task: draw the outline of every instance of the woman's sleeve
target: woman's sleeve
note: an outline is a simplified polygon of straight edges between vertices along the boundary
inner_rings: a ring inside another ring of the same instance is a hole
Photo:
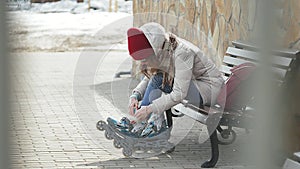
[[[143,97],[143,96],[147,87],[148,83],[149,83],[149,79],[146,77],[144,77],[142,81],[137,85],[135,89],[134,88],[132,93],[138,92],[141,96],[142,99]]]
[[[179,103],[187,96],[188,91],[192,77],[192,73],[195,54],[193,52],[189,51],[183,51],[175,57],[175,74],[173,88],[172,92],[168,94],[164,95],[163,95],[159,98],[153,101],[153,102],[150,106],[154,113],[161,113]]]

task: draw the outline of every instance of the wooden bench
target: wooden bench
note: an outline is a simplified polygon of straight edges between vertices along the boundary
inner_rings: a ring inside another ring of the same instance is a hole
[[[172,117],[182,116],[178,114],[178,112],[188,116],[203,124],[207,125],[208,131],[210,135],[211,151],[211,159],[202,164],[202,168],[210,168],[215,166],[219,157],[219,150],[218,145],[225,145],[233,143],[236,137],[236,134],[232,127],[251,129],[251,121],[253,121],[255,110],[248,106],[238,110],[223,110],[216,106],[200,108],[196,108],[186,101],[175,106],[170,110],[166,110],[168,125],[172,127]],[[222,63],[221,70],[225,80],[231,74],[230,69],[234,66],[247,62],[258,64],[261,56],[260,52],[256,52],[260,49],[253,44],[240,41],[233,41],[232,43],[233,47],[228,47]],[[281,86],[285,84],[295,73],[299,67],[300,55],[300,51],[291,49],[289,50],[278,50],[272,51],[272,70],[278,75],[276,81]],[[224,140],[222,142],[218,137],[218,132]]]

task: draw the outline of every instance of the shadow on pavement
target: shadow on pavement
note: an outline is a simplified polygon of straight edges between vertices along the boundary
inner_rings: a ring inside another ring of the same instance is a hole
[[[104,161],[102,160],[91,163],[83,164],[79,164],[78,166],[92,167],[115,168],[201,168],[202,163],[209,159],[210,155],[210,144],[208,140],[200,145],[197,141],[198,136],[194,133],[190,133],[184,140],[177,145],[175,151],[169,154],[163,154],[153,157],[141,159],[131,158],[123,158],[115,159]],[[238,145],[246,145],[240,142],[244,140],[237,140],[237,142],[231,145],[227,146],[220,146],[220,158],[217,164],[216,168],[243,168],[248,165],[245,159],[242,159],[239,153],[243,152],[242,148]]]

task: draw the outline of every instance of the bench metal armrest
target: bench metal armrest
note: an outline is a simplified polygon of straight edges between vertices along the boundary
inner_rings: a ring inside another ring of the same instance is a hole
[[[223,113],[216,108],[209,107],[205,107],[205,109],[203,109],[189,103],[188,102],[187,100],[183,100],[182,103],[180,103],[174,106],[173,108],[178,111],[198,121],[203,124],[207,124],[207,119],[208,119],[210,115],[217,114],[221,114]]]
[[[300,152],[295,152],[294,155],[297,161],[300,162]]]
[[[198,121],[203,124],[206,124],[206,121],[208,117],[208,115],[204,113],[199,112],[189,107],[188,107],[181,103],[178,104],[173,107],[173,108],[178,111]]]

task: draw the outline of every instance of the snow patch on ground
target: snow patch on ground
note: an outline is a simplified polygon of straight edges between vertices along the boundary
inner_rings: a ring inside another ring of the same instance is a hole
[[[24,8],[26,2],[23,2],[23,8],[19,6],[18,10],[10,10],[8,13],[8,17],[7,21],[9,33],[9,43],[10,47],[13,52],[20,52],[47,51],[51,52],[76,51],[81,51],[82,49],[97,50],[103,50],[104,46],[108,46],[114,43],[126,43],[126,30],[120,26],[111,26],[103,31],[103,28],[123,18],[130,18],[132,9],[131,1],[119,1],[119,11],[125,11],[123,12],[105,12],[108,8],[108,0],[91,0],[91,6],[97,10],[88,10],[88,6],[87,2],[81,3],[77,3],[76,0],[63,0],[58,2],[44,3],[31,3],[29,8]]]
[[[57,2],[37,3],[32,3],[31,4],[29,0],[10,0],[6,3],[8,4],[8,9],[11,11],[25,10],[27,11],[45,13],[56,13],[61,12],[80,13],[87,12],[88,10],[88,0],[84,0],[86,1],[79,3],[78,4],[76,0],[61,0]],[[112,11],[115,11],[115,2],[117,1],[117,11],[119,12],[132,13],[132,1],[119,0],[112,0],[112,6],[111,4]],[[90,10],[92,10],[103,11],[108,12],[109,6],[109,0],[90,0]]]

